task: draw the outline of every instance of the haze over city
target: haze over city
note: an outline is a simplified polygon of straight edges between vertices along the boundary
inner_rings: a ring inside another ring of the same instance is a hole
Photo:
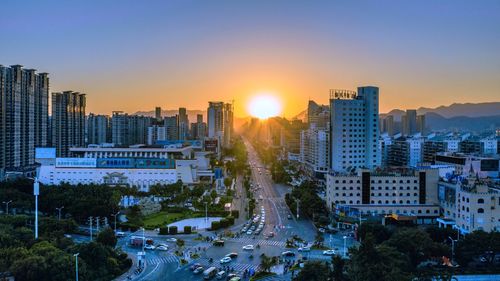
[[[252,97],[261,93],[272,94],[282,102],[283,116],[292,117],[305,109],[304,100],[310,99],[327,104],[329,88],[355,89],[358,85],[377,85],[381,90],[380,113],[399,108],[435,107],[460,102],[485,102],[498,100],[500,84],[497,74],[500,70],[500,38],[496,27],[500,26],[499,1],[481,1],[481,5],[468,1],[419,1],[409,2],[375,1],[348,2],[332,1],[201,1],[76,1],[69,5],[61,5],[59,1],[2,1],[2,10],[7,11],[0,19],[0,35],[5,41],[1,48],[0,59],[3,65],[22,64],[51,74],[51,91],[76,89],[89,95],[87,112],[109,114],[113,109],[132,113],[160,106],[172,109],[188,105],[193,109],[206,109],[206,100],[235,100],[235,116],[249,116],[247,105]]]

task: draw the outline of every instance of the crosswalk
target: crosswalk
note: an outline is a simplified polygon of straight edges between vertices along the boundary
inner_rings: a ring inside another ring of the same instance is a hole
[[[178,258],[177,257],[173,255],[168,255],[170,256],[162,256],[158,257],[150,258],[147,259],[147,264],[150,265],[154,265],[164,263],[176,263],[178,262]]]
[[[197,262],[195,263],[200,263],[202,266],[207,267],[214,266],[219,268],[222,267],[226,266],[230,268],[234,269],[235,272],[243,272],[246,270],[250,271],[252,268],[256,273],[258,270],[260,265],[242,263],[232,262],[228,264],[222,265],[216,261],[213,261],[211,264],[208,259],[209,258],[203,258],[195,261]]]
[[[241,237],[243,238],[230,238],[226,240],[230,241],[239,242],[245,244],[249,244],[256,245],[258,244],[262,246],[270,246],[285,247],[286,243],[285,241],[269,240],[256,240],[256,239]]]
[[[214,245],[210,242],[201,242],[193,246],[191,247],[193,248],[205,248],[207,249],[213,246]]]

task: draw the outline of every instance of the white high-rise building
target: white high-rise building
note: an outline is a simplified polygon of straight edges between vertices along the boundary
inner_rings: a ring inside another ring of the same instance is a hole
[[[330,102],[331,118],[330,127],[331,155],[330,162],[332,171],[345,171],[352,170],[356,168],[365,168],[372,169],[381,165],[381,156],[379,144],[379,91],[378,87],[368,86],[366,87],[359,87],[357,92],[345,90],[330,90]]]

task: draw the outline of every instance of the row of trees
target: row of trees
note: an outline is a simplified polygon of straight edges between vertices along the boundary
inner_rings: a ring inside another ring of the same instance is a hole
[[[500,271],[499,264],[493,260],[483,261],[481,267],[477,267],[479,258],[487,253],[500,253],[500,233],[495,232],[489,233],[481,231],[474,232],[462,238],[456,243],[455,254],[459,267],[451,267],[445,264],[446,260],[452,257],[450,241],[448,237],[456,238],[456,231],[431,227],[425,229],[415,228],[390,228],[374,223],[363,223],[359,229],[358,234],[362,242],[358,248],[350,248],[350,259],[341,261],[338,256],[330,263],[326,264],[314,263],[307,263],[294,280],[298,281],[307,280],[345,280],[360,281],[393,280],[449,280],[453,274],[464,273],[491,273]]]
[[[78,259],[80,280],[111,280],[130,268],[132,263],[126,254],[115,250],[116,238],[113,231],[109,229],[102,231],[97,238],[96,242],[80,244],[76,244],[70,239],[64,236],[67,230],[76,229],[76,223],[71,220],[65,220],[57,221],[51,218],[44,218],[40,223],[39,239],[35,241],[31,225],[32,218],[24,215],[12,216],[0,216],[0,272],[9,272],[19,281],[30,280],[75,280],[75,253],[79,253]]]
[[[322,225],[328,224],[329,220],[327,210],[324,201],[317,195],[316,186],[313,182],[306,181],[299,186],[293,189],[291,193],[286,193],[285,200],[291,211],[296,215],[297,205],[299,203],[299,212],[304,215],[318,223]]]

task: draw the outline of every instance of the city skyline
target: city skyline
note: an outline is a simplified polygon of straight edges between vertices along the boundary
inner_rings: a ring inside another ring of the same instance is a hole
[[[235,117],[248,116],[246,105],[252,97],[260,93],[270,93],[282,100],[283,115],[291,118],[305,109],[305,101],[310,99],[322,104],[328,104],[328,90],[332,88],[353,89],[360,85],[377,85],[381,91],[380,113],[396,108],[435,107],[459,102],[485,102],[496,101],[500,84],[496,76],[499,71],[500,59],[496,54],[500,43],[494,27],[500,25],[500,20],[496,15],[500,4],[493,1],[476,5],[464,2],[448,1],[437,3],[411,3],[365,2],[364,10],[350,3],[319,3],[280,2],[234,3],[221,1],[208,4],[200,2],[149,2],[147,6],[133,2],[121,5],[88,1],[69,6],[59,5],[55,2],[43,3],[31,2],[31,9],[22,9],[23,5],[12,1],[2,5],[11,12],[0,20],[3,28],[0,35],[16,44],[3,44],[0,61],[3,65],[20,64],[51,74],[50,93],[76,89],[89,96],[88,113],[109,114],[116,109],[131,113],[152,109],[156,106],[170,109],[182,107],[204,110],[207,100],[235,101]]]

